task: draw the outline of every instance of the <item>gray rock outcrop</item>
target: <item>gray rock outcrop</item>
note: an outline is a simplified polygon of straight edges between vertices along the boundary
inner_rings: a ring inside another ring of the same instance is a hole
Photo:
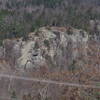
[[[84,49],[83,51],[85,52],[80,52],[84,55],[86,54],[85,49],[87,46],[88,37],[87,33],[82,30],[80,30],[72,28],[70,31],[70,32],[71,34],[68,33],[69,31],[68,29],[61,30],[61,29],[56,27],[52,27],[49,29],[44,27],[42,28],[41,28],[36,32],[29,34],[29,40],[24,44],[22,49],[21,50],[21,56],[18,60],[18,64],[21,69],[21,67],[28,68],[37,67],[45,65],[52,67],[65,68],[70,65],[73,61],[74,60],[81,55],[78,50],[79,48],[83,48]]]
[[[5,40],[3,44],[4,44],[4,56],[12,66],[13,68],[15,65],[15,68],[21,68],[25,69],[30,68],[37,68],[43,66],[49,66],[47,67],[51,69],[53,66],[53,68],[64,69],[62,68],[66,69],[78,58],[86,55],[86,49],[88,45],[87,44],[88,40],[88,36],[86,32],[85,31],[72,28],[51,27],[50,27],[43,27],[41,28],[35,32],[29,34],[27,41],[22,41],[22,39],[14,40]],[[3,54],[0,54],[0,58],[2,55]],[[81,48],[81,52],[80,50]]]

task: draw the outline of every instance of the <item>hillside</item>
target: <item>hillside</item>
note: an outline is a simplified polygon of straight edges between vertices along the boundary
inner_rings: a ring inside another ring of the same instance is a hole
[[[100,100],[100,0],[0,0],[0,100]]]
[[[16,94],[16,98],[24,98],[21,100],[27,100],[25,99],[29,97],[32,98],[28,100],[31,100],[41,100],[44,98],[48,98],[47,100],[59,100],[67,100],[65,99],[72,100],[73,97],[74,99],[75,100],[87,100],[85,99],[91,100],[92,96],[94,100],[99,100],[100,96],[99,91],[100,73],[100,41],[95,38],[91,37],[87,32],[81,29],[77,29],[70,27],[42,27],[28,35],[27,38],[9,39],[4,40],[3,45],[4,46],[0,48],[0,72],[3,78],[3,74],[5,77],[0,81],[0,85],[4,87],[0,96],[4,95],[9,97],[14,94],[13,93],[8,91],[12,91]],[[64,86],[64,84],[60,86],[60,82],[69,82],[69,84],[79,84],[79,88],[77,85],[76,85],[72,87],[68,86]],[[12,78],[10,84],[8,79],[8,84],[6,83],[7,79],[6,78],[11,76],[5,76],[6,75],[11,75],[17,79]],[[49,83],[51,79],[51,83],[57,81],[57,85],[49,84]],[[45,80],[44,79],[49,81],[45,83],[47,84],[43,83],[40,82]],[[80,85],[90,85],[86,87],[84,86],[81,87]],[[43,91],[47,92],[47,94],[43,93],[40,91]],[[36,83],[31,81],[36,79]],[[53,92],[53,88],[56,88],[54,89],[55,93]],[[38,79],[40,79],[39,83],[38,84]],[[17,84],[21,83],[21,85],[20,86]],[[2,84],[3,81],[6,84]],[[9,88],[6,86],[10,86]],[[56,96],[54,95],[52,94],[56,94]],[[87,95],[84,94],[87,93]]]

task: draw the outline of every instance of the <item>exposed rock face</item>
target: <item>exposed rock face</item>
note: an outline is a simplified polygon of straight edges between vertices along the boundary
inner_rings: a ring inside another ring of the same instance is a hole
[[[69,31],[67,28],[63,29],[55,27],[51,27],[50,29],[44,27],[42,28],[41,28],[36,32],[30,34],[29,36],[29,40],[23,44],[23,48],[21,50],[21,56],[18,60],[18,66],[21,67],[27,68],[31,67],[37,67],[45,65],[52,67],[65,68],[71,64],[76,58],[83,54],[84,55],[86,54],[85,49],[85,48],[87,45],[88,37],[87,33],[82,30],[73,29],[73,28]],[[79,48],[83,48],[83,51],[85,52],[81,52],[81,55],[78,50]]]
[[[87,33],[82,30],[80,30],[72,28],[64,28],[54,27],[48,28],[42,27],[37,31],[33,33],[30,33],[27,41],[22,41],[22,39],[18,40],[20,41],[13,40],[4,42],[4,47],[6,52],[5,56],[9,59],[9,58],[11,59],[10,62],[13,61],[13,65],[15,64],[16,67],[23,68],[37,68],[45,65],[50,67],[48,68],[52,68],[52,67],[60,69],[64,68],[67,69],[68,67],[69,66],[75,62],[75,60],[82,56],[84,56],[87,54],[86,51],[88,39],[88,37]],[[81,52],[80,50],[81,48]]]

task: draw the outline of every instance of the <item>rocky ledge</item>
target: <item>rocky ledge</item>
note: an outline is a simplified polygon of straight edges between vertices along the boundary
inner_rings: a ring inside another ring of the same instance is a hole
[[[26,40],[24,42],[23,38],[18,39],[8,40],[8,39],[3,42],[3,47],[1,47],[1,49],[2,53],[0,55],[0,59],[3,60],[5,59],[8,64],[14,68],[21,68],[25,69],[30,68],[37,68],[43,66],[47,66],[50,68],[55,67],[53,68],[64,69],[68,69],[68,67],[77,61],[77,59],[81,58],[82,56],[86,56],[87,54],[88,40],[88,35],[85,31],[72,28],[72,27],[43,27],[34,32],[29,34]]]

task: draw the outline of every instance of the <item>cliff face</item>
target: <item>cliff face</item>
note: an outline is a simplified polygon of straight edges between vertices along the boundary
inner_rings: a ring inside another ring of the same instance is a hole
[[[23,38],[10,40],[9,39],[4,41],[3,43],[3,47],[0,47],[0,61],[1,69],[17,69],[17,68],[26,70],[29,69],[39,68],[44,66],[48,68],[49,68],[49,70],[69,70],[80,68],[87,67],[87,65],[92,66],[98,66],[99,68],[99,57],[100,55],[99,42],[100,44],[99,39],[95,39],[100,37],[97,34],[96,37],[92,38],[89,36],[88,35],[85,31],[76,29],[69,27],[70,28],[60,27],[42,27],[36,31],[32,33],[30,33],[24,40]]]
[[[35,32],[34,33],[30,33],[26,41],[22,41],[22,39],[14,40],[5,40],[4,43],[4,56],[6,60],[7,61],[8,61],[11,66],[15,68],[21,68],[25,69],[30,68],[37,68],[43,66],[47,66],[51,69],[52,67],[60,69],[68,69],[69,67],[70,66],[77,62],[77,58],[78,59],[82,57],[87,55],[87,51],[86,51],[88,44],[88,36],[86,32],[85,31],[72,28],[54,27],[43,27],[41,28]]]
[[[22,49],[21,52],[21,56],[18,60],[18,63],[19,67],[23,67],[27,68],[31,67],[36,67],[46,65],[52,67],[67,68],[69,65],[73,63],[73,61],[77,59],[81,54],[85,55],[86,54],[85,49],[87,45],[88,38],[87,33],[81,30],[73,29],[63,29],[55,27],[51,27],[50,29],[42,28],[40,28],[37,32],[29,34],[29,40],[24,44]],[[80,54],[78,50],[80,47],[84,49],[82,53]]]

